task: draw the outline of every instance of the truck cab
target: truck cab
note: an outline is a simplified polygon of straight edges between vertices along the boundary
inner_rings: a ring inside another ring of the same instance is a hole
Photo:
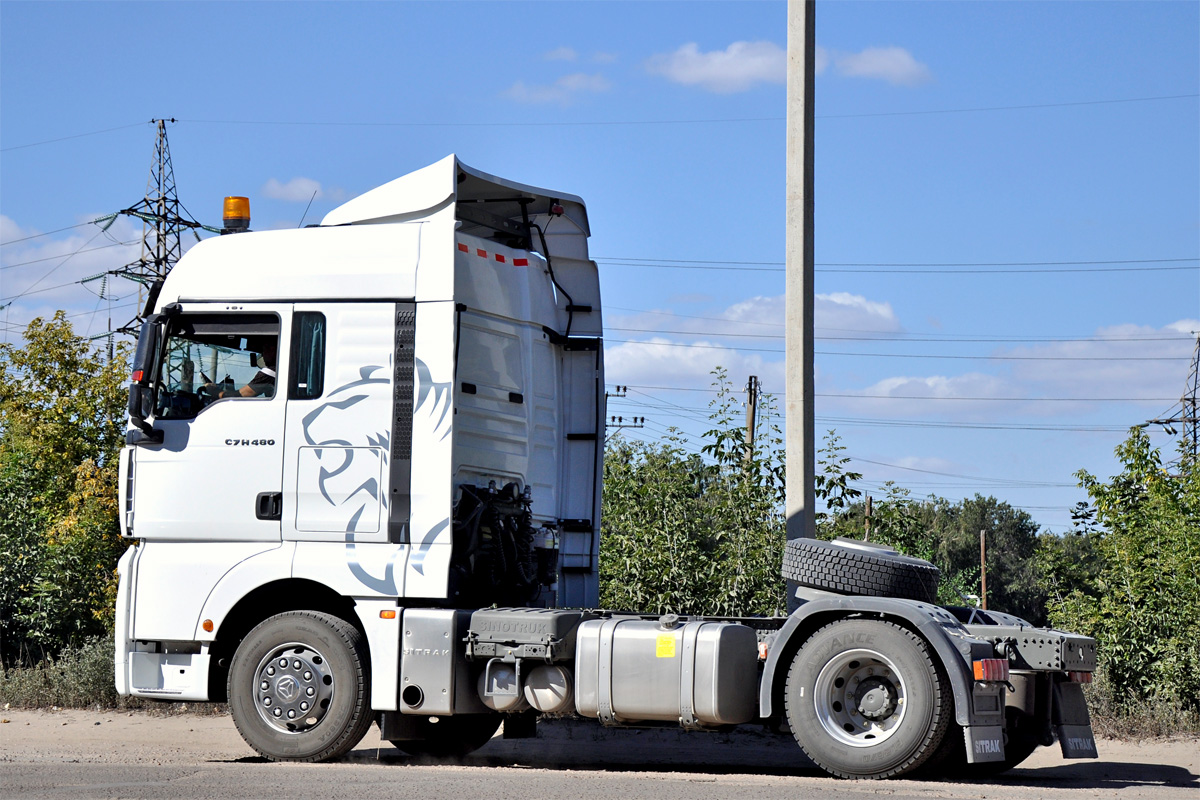
[[[354,199],[329,213],[320,225],[294,230],[233,233],[203,241],[185,255],[160,287],[139,338],[130,404],[131,423],[121,461],[121,534],[140,543],[122,562],[118,686],[129,694],[195,700],[219,697],[231,654],[222,650],[223,635],[242,636],[257,607],[285,607],[313,593],[352,609],[374,653],[397,653],[396,622],[381,620],[375,608],[412,602],[450,607],[596,605],[604,393],[598,274],[588,255],[587,209],[579,197],[518,184],[479,172],[451,156]]]

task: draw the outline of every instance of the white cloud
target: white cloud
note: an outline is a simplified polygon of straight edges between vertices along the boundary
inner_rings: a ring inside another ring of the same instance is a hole
[[[617,62],[618,54],[614,53],[597,51],[592,56],[592,60],[596,63],[605,64]]]
[[[31,234],[30,232],[22,231],[19,225],[13,220],[7,216],[0,214],[0,242],[7,243],[16,239],[22,238]]]
[[[605,365],[606,379],[609,383],[654,386],[705,388],[711,385],[713,369],[719,366],[727,370],[733,383],[740,386],[750,374],[758,375],[767,391],[782,393],[784,368],[782,361],[768,361],[763,354],[749,353],[731,349],[712,339],[688,341],[686,346],[680,346],[681,342],[663,336],[637,337],[637,341],[610,344],[605,346]],[[694,405],[694,397],[688,403]]]
[[[763,83],[786,84],[787,49],[768,41],[744,42],[731,43],[725,50],[702,52],[696,43],[688,43],[671,53],[654,55],[646,63],[647,70],[680,84],[700,87],[713,92],[725,94],[745,91]],[[833,51],[817,46],[815,56],[816,74],[821,75],[831,64],[841,76],[883,80],[894,85],[913,86],[932,80],[930,68],[915,59],[908,50],[900,47],[868,47],[857,53]]]
[[[39,234],[38,230],[24,227],[8,216],[0,216],[0,241],[14,243],[0,249],[0,265],[5,268],[0,275],[0,306],[12,302],[4,310],[0,323],[7,322],[3,333],[11,342],[35,316],[50,317],[59,309],[66,310],[81,335],[103,330],[110,297],[113,308],[114,326],[120,326],[133,316],[135,309],[124,307],[138,300],[137,284],[112,276],[79,282],[127,265],[140,257],[143,224],[129,217],[117,217],[105,233],[97,226],[86,225],[63,233],[19,242],[15,240]],[[183,240],[185,248],[195,239],[187,235]],[[86,221],[97,218],[93,215],[81,218]],[[105,298],[99,297],[103,285]]]
[[[654,55],[646,63],[647,70],[653,74],[661,75],[676,83],[703,88],[713,92],[725,94],[746,91],[761,83],[784,84],[786,80],[786,50],[773,42],[765,41],[748,42],[739,41],[731,44],[724,50],[701,52],[697,43],[688,43],[671,53]]]
[[[815,295],[814,322],[818,331],[869,333],[899,332],[902,327],[890,303],[871,300],[862,296],[843,292]],[[774,333],[782,333],[785,320],[785,295],[767,297],[755,297],[735,304],[726,309],[721,315],[732,322],[743,323],[762,323],[767,322],[777,325],[779,329]],[[737,332],[747,332],[743,324]],[[727,332],[735,332],[735,328],[727,327]]]
[[[561,77],[551,85],[527,85],[520,80],[502,94],[520,103],[533,104],[550,104],[569,105],[579,94],[604,92],[611,88],[611,83],[601,74],[574,73]]]
[[[284,183],[275,178],[271,178],[263,185],[261,192],[268,198],[290,202],[308,202],[312,199],[321,199],[327,197],[318,181],[303,177],[296,177]]]
[[[1098,329],[1091,340],[1079,342],[1054,342],[1002,350],[999,354],[1026,360],[1013,361],[1011,372],[1014,380],[1045,393],[1076,397],[1137,397],[1174,398],[1182,395],[1194,341],[1191,331],[1200,329],[1200,320],[1184,319],[1159,328],[1131,324],[1117,325]],[[1147,404],[1150,408],[1162,404],[1155,401]],[[1162,337],[1180,338],[1162,342]]]
[[[784,296],[756,296],[734,304],[717,313],[700,317],[659,310],[609,318],[610,342],[606,347],[606,373],[611,383],[708,388],[711,383],[711,372],[717,365],[727,369],[733,381],[740,386],[748,374],[758,375],[765,390],[782,396],[784,389]],[[817,295],[815,312],[817,327],[872,333],[895,332],[902,328],[890,304],[847,293]]]
[[[573,48],[566,46],[561,46],[545,53],[542,57],[546,60],[550,60],[573,61],[577,60],[577,53]]]
[[[884,80],[894,85],[912,86],[927,82],[932,79],[932,74],[927,66],[919,62],[904,48],[892,46],[893,47],[869,47],[857,53],[835,53],[832,57],[836,69],[839,74],[849,77],[858,77]]]
[[[937,416],[942,419],[988,421],[997,419],[1078,417],[1098,411],[1112,411],[1117,404],[1093,402],[1095,398],[1123,398],[1129,400],[1119,411],[1132,425],[1168,406],[1183,390],[1194,342],[1190,332],[1200,328],[1200,320],[1184,319],[1159,327],[1120,324],[1099,329],[1086,341],[1062,341],[993,349],[994,360],[980,360],[987,372],[977,370],[957,375],[901,375],[884,378],[862,389],[826,388],[822,391],[851,396],[828,400],[835,407],[890,418]],[[957,398],[952,402],[927,401],[931,398]],[[1048,403],[1037,398],[1060,398]]]

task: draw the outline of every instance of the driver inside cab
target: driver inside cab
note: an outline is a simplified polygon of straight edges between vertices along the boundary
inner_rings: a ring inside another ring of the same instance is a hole
[[[264,344],[261,356],[262,364],[259,370],[250,380],[247,384],[238,389],[226,389],[215,392],[217,399],[239,396],[246,398],[261,396],[273,397],[276,381],[277,347],[275,339],[270,339]],[[213,384],[208,384],[214,391],[217,387]]]

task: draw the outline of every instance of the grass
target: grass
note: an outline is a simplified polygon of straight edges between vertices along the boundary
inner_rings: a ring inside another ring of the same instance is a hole
[[[139,709],[170,713],[224,713],[225,704],[205,703],[178,703],[119,696],[114,685],[114,645],[110,637],[96,637],[65,649],[57,657],[44,660],[34,665],[0,668],[0,707],[21,709],[85,708],[90,709]]]
[[[1119,697],[1108,683],[1104,671],[1095,673],[1095,682],[1084,687],[1088,703],[1094,733],[1099,736],[1123,740],[1137,740],[1183,736],[1192,737],[1200,736],[1200,711],[1183,708],[1174,700],[1160,696],[1147,698],[1130,696]]]

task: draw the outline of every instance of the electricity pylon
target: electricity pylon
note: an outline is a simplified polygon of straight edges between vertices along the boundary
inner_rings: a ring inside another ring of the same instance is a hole
[[[1182,432],[1185,449],[1195,463],[1200,446],[1200,421],[1198,417],[1197,398],[1200,387],[1200,337],[1198,335],[1192,358],[1190,372],[1184,394],[1181,401],[1180,421],[1182,425]]]
[[[117,213],[141,219],[143,223],[143,232],[141,254],[138,259],[112,273],[140,284],[138,311],[134,319],[118,330],[124,333],[135,333],[144,314],[145,290],[164,278],[182,255],[181,232],[190,229],[198,237],[195,230],[206,227],[194,220],[178,198],[165,124],[177,122],[174,118],[150,120],[158,126],[153,160],[145,196],[140,202]]]
[[[1197,335],[1189,374],[1183,395],[1179,404],[1180,408],[1179,413],[1150,420],[1137,427],[1144,428],[1151,425],[1161,425],[1171,435],[1176,434],[1175,424],[1181,426],[1183,447],[1182,453],[1195,463],[1200,452],[1200,407],[1197,402],[1200,395],[1200,335]]]

